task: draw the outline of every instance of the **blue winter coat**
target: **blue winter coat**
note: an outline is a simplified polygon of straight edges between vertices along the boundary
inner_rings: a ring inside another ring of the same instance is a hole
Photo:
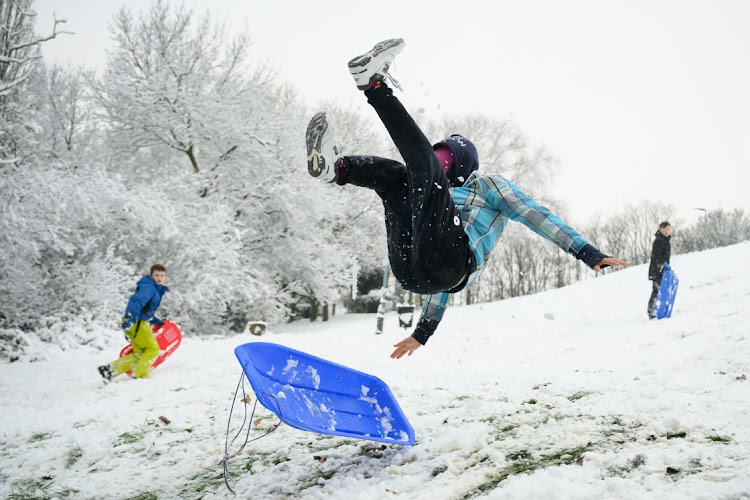
[[[130,298],[126,309],[122,326],[123,330],[128,330],[137,321],[145,321],[156,324],[162,324],[163,322],[155,317],[155,313],[159,306],[163,296],[168,290],[167,286],[157,284],[148,274],[139,280],[134,294]]]

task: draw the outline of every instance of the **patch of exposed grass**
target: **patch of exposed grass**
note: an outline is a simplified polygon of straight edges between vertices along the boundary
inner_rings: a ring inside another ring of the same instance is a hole
[[[519,426],[514,424],[510,424],[505,426],[498,430],[495,434],[495,440],[502,440],[506,439],[508,433],[514,429],[518,427]]]
[[[331,479],[335,474],[336,470],[324,471],[320,468],[316,468],[316,472],[311,476],[301,481],[300,487],[300,491],[308,488],[318,484],[320,479],[327,480]]]
[[[644,455],[638,454],[630,460],[627,465],[609,469],[609,472],[616,476],[623,477],[627,476],[631,472],[635,469],[646,463],[646,459]]]
[[[490,423],[490,424],[494,422],[495,421],[497,417],[493,415],[488,417],[480,419],[481,422]]]
[[[329,471],[323,471],[322,469],[318,468],[316,473],[317,477],[327,480],[331,479],[335,474],[336,473],[335,469],[333,469]]]
[[[245,470],[252,472],[251,470],[254,463],[260,460],[258,457],[251,457],[246,463],[244,467]]]
[[[625,429],[618,429],[614,428],[616,429],[609,429],[603,432],[604,436],[609,437],[616,434],[623,434],[626,432]]]
[[[3,497],[6,500],[47,500],[67,498],[79,491],[68,487],[55,487],[53,479],[44,480],[30,479],[24,479],[14,482],[11,486],[11,493]]]
[[[711,435],[713,436],[709,436],[709,439],[714,442],[717,442],[726,444],[730,442],[731,442],[731,438],[727,436]]]
[[[585,397],[591,394],[591,392],[581,391],[579,391],[567,397],[568,400],[572,402],[576,401]]]
[[[686,432],[682,431],[683,432],[673,433],[668,433],[666,437],[667,437],[667,439],[681,438],[685,438],[686,436]]]
[[[51,438],[53,434],[46,432],[39,432],[34,434],[33,434],[29,440],[29,443],[35,443],[43,441]]]
[[[158,496],[155,493],[146,491],[148,492],[139,492],[135,495],[127,498],[124,500],[158,500]]]
[[[136,428],[130,431],[120,434],[114,444],[114,448],[122,445],[131,444],[138,442],[144,438],[146,434],[146,429],[141,427],[142,428]]]
[[[191,477],[186,486],[180,493],[179,496],[187,498],[196,498],[195,493],[203,493],[204,491],[216,489],[223,485],[224,485],[224,478],[223,471],[217,472],[217,468],[212,468],[206,469]],[[235,477],[235,473],[230,472],[234,478]],[[197,497],[202,498],[203,494]]]
[[[431,474],[431,477],[435,477],[443,473],[447,470],[447,466],[439,466],[434,468]]]
[[[531,459],[531,454],[526,450],[520,450],[506,455],[506,459],[512,461],[527,461]]]
[[[542,457],[541,461],[548,464],[556,465],[572,463],[583,455],[588,450],[589,446],[583,446],[572,449],[564,450],[550,455],[546,455]]]
[[[624,477],[628,475],[632,470],[632,468],[630,467],[624,466],[620,466],[622,467],[610,468],[608,470],[613,476]]]
[[[537,400],[532,398],[532,399],[529,400],[522,403],[523,404],[533,405],[537,404]]]
[[[75,441],[71,442],[71,443],[66,455],[65,463],[65,467],[69,468],[73,466],[82,456],[83,452],[79,445]]]
[[[493,479],[479,485],[475,488],[466,493],[463,499],[473,498],[489,492],[495,489],[499,484],[510,476],[526,472],[532,470],[524,463],[517,463],[503,469],[497,473]]]
[[[538,460],[531,459],[531,454],[526,450],[522,450],[510,454],[505,457],[516,462],[513,464],[496,472],[490,480],[477,486],[466,493],[462,498],[465,499],[473,498],[487,493],[495,489],[499,484],[510,476],[528,472],[532,472],[539,469],[572,463],[580,458],[590,448],[588,445],[577,448],[562,450],[556,453],[548,455],[544,455]]]
[[[467,395],[462,395],[454,398],[452,399],[459,401],[463,401],[471,398],[471,396]]]

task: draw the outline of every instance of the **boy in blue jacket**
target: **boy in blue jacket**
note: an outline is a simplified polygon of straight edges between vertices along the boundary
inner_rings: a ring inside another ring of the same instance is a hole
[[[102,365],[97,369],[106,382],[118,375],[132,370],[134,378],[144,378],[148,376],[151,366],[159,354],[159,347],[151,329],[151,325],[164,324],[155,315],[164,294],[168,291],[168,287],[162,284],[166,281],[166,267],[157,264],[151,267],[149,276],[144,276],[139,280],[134,294],[130,298],[121,325],[127,339],[133,347],[133,352],[106,365]]]
[[[370,156],[342,156],[339,152],[326,112],[319,112],[312,118],[306,133],[308,172],[314,177],[339,185],[350,184],[375,190],[384,204],[390,265],[394,275],[404,288],[426,296],[421,317],[413,334],[397,344],[391,358],[399,359],[424,345],[437,328],[450,294],[458,292],[476,279],[483,271],[489,256],[509,220],[520,222],[597,271],[608,266],[627,266],[626,262],[608,256],[596,249],[556,216],[527,196],[516,186],[499,174],[478,175],[478,152],[473,143],[463,136],[455,134],[432,146],[386,83],[386,79],[399,86],[388,74],[391,63],[404,46],[402,38],[377,43],[372,50],[348,62],[350,72],[385,126],[406,163]]]

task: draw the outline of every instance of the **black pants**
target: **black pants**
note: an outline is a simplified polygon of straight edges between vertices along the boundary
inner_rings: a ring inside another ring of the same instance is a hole
[[[659,290],[660,289],[661,277],[658,277],[652,280],[652,292],[648,304],[648,316],[650,320],[656,317],[655,309],[655,305]]]
[[[389,87],[383,86],[365,92],[369,103],[378,114],[406,163],[402,164],[394,160],[370,156],[345,156],[346,174],[342,182],[372,189],[381,197],[384,206],[390,264],[394,275],[405,289],[424,294],[459,290],[464,287],[469,274],[477,267],[449,191],[450,184],[430,143]]]

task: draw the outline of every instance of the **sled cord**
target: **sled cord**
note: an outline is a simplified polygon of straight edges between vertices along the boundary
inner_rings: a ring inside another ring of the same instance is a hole
[[[266,436],[277,429],[282,422],[282,418],[281,410],[276,397],[270,394],[264,393],[263,394],[273,398],[276,402],[277,407],[279,414],[279,421],[262,435],[249,440],[249,434],[258,400],[255,400],[250,417],[250,423],[248,423],[248,417],[247,413],[248,399],[245,390],[245,370],[243,369],[236,389],[231,407],[227,425],[227,429],[225,441],[225,454],[223,460],[218,464],[223,465],[223,473],[226,487],[234,496],[236,493],[230,484],[234,485],[234,481],[228,471],[228,461],[240,454],[247,444]],[[234,405],[241,386],[244,405],[244,415],[243,422],[236,435],[229,442],[230,426]],[[228,451],[242,432],[247,423],[247,429],[245,441],[234,454],[230,455]]]

